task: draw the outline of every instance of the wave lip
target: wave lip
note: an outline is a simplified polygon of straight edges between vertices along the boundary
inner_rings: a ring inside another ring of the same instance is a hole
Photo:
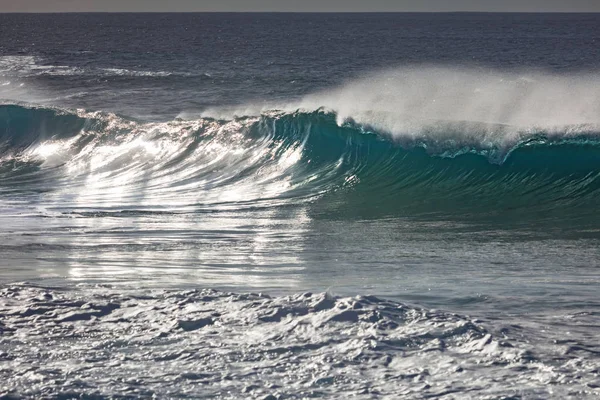
[[[310,112],[271,111],[255,117],[239,117],[228,120],[205,118],[154,123],[139,122],[108,114],[13,105],[0,106],[0,186],[4,192],[19,191],[31,183],[43,191],[67,191],[79,193],[77,204],[93,209],[99,207],[138,207],[142,210],[167,204],[176,209],[290,204],[316,200],[349,209],[377,207],[388,212],[503,212],[510,210],[558,211],[568,209],[585,215],[598,199],[600,168],[600,135],[593,125],[569,126],[560,132],[522,131],[512,134],[513,142],[490,140],[490,130],[503,139],[513,128],[505,125],[438,121],[436,129],[410,137],[398,137],[348,119],[340,123],[339,115],[322,109]]]

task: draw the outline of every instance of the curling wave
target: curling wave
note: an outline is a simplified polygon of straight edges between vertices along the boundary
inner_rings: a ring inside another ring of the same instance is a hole
[[[5,196],[27,193],[46,193],[54,196],[58,208],[179,211],[222,208],[259,207],[319,201],[325,212],[359,213],[368,209],[377,209],[381,214],[410,213],[503,212],[509,210],[540,213],[570,210],[578,215],[591,214],[600,194],[600,133],[594,125],[567,126],[560,132],[517,130],[508,125],[473,122],[437,121],[435,128],[400,137],[349,118],[340,121],[338,114],[322,109],[311,111],[268,111],[260,115],[227,119],[201,118],[192,121],[178,120],[161,123],[145,123],[105,113],[41,108],[14,104],[0,106],[0,193]]]

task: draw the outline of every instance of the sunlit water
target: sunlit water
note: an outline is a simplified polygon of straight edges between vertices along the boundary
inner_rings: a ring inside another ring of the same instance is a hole
[[[0,51],[0,212],[0,396],[35,398],[167,398],[171,397],[272,398],[425,398],[578,398],[600,396],[598,344],[600,229],[597,207],[600,196],[600,54],[595,50],[597,15],[76,15],[56,16],[0,15],[0,36],[7,38]]]

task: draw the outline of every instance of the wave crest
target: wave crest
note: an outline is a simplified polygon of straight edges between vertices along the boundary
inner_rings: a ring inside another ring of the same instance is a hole
[[[558,209],[595,203],[600,185],[600,141],[598,133],[589,126],[571,126],[561,134],[544,132],[521,132],[518,140],[510,145],[482,140],[490,136],[463,135],[466,128],[472,132],[510,129],[506,126],[477,123],[446,123],[443,138],[433,132],[400,138],[348,119],[339,124],[339,115],[321,109],[311,112],[270,111],[258,116],[221,120],[206,118],[190,121],[177,120],[163,123],[141,123],[110,114],[78,112],[16,105],[0,106],[0,186],[5,193],[33,187],[42,191],[75,191],[79,193],[77,201],[87,207],[155,207],[166,204],[178,208],[276,204],[310,201],[323,197],[342,196],[342,201],[330,202],[347,210],[361,205],[384,207],[388,212],[411,211],[501,210],[532,207]]]

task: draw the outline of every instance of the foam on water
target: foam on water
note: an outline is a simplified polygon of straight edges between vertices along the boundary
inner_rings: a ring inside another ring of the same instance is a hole
[[[518,336],[526,328],[518,325],[488,329],[485,322],[454,314],[417,308],[369,296],[335,297],[325,293],[274,297],[258,294],[223,293],[211,290],[173,291],[138,291],[86,286],[70,290],[37,287],[29,285],[11,285],[0,290],[0,376],[3,382],[0,393],[11,398],[30,397],[64,398],[69,397],[134,397],[293,398],[322,397],[339,399],[384,396],[408,398],[438,397],[491,398],[555,396],[585,398],[599,395],[598,358],[592,349],[583,348],[573,339],[551,344],[543,335],[533,341],[519,341]],[[586,360],[578,356],[588,350]]]
[[[186,77],[195,76],[191,73],[187,72],[165,71],[154,71],[136,70],[124,68],[103,68],[91,66],[85,67],[74,67],[66,65],[59,65],[47,64],[40,56],[19,55],[15,56],[0,56],[0,76],[19,78],[54,76],[90,76],[94,77],[103,76],[109,77],[114,76],[137,77],[157,77],[155,78],[174,76]]]
[[[354,79],[339,87],[325,90],[306,96],[300,100],[284,103],[247,104],[243,106],[210,108],[203,115],[220,118],[230,118],[235,115],[258,115],[272,109],[312,111],[321,108],[335,112],[339,124],[350,121],[388,133],[400,140],[426,137],[432,140],[450,140],[485,143],[503,147],[510,147],[525,136],[542,131],[559,136],[597,129],[600,124],[600,76],[594,73],[568,74],[552,74],[534,70],[505,72],[500,70],[431,66],[414,66],[382,71]]]
[[[600,172],[597,166],[600,144],[597,129],[568,126],[559,132],[519,131],[520,139],[509,146],[505,142],[487,141],[490,132],[505,140],[512,129],[466,122],[441,135],[434,132],[417,134],[402,141],[385,131],[375,131],[369,126],[347,121],[339,124],[339,115],[321,110],[310,112],[268,111],[259,116],[217,120],[209,118],[152,123],[139,122],[105,113],[42,108],[20,105],[0,106],[1,124],[0,191],[15,196],[25,191],[46,192],[45,202],[66,211],[112,210],[153,210],[193,212],[203,208],[230,209],[301,204],[331,195],[338,197],[322,199],[328,212],[352,212],[359,207],[379,208],[385,213],[417,214],[432,211],[446,214],[519,210],[519,218],[526,217],[530,211],[556,211],[552,215],[566,220],[590,214],[597,199]]]
[[[0,14],[0,146],[0,397],[5,398],[369,398],[591,398],[600,396],[598,332],[600,157],[598,14],[205,14]]]

